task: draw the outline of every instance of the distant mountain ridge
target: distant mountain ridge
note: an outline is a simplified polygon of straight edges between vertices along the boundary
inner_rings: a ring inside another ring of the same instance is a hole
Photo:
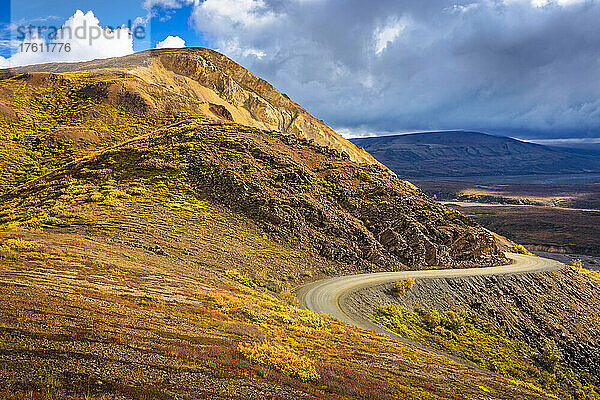
[[[435,132],[351,139],[354,144],[360,146],[401,177],[408,178],[486,176],[596,173],[600,172],[600,157],[592,153],[587,154],[583,152],[525,142],[507,137],[496,136],[478,132],[462,131],[443,131]]]

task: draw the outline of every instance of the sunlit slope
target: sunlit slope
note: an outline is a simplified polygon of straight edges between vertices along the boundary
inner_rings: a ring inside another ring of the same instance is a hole
[[[47,111],[69,112],[64,119],[59,121],[71,128],[83,126],[99,135],[127,134],[126,123],[121,126],[99,124],[95,114],[107,112],[112,116],[139,118],[156,128],[161,119],[169,119],[191,110],[212,119],[233,121],[244,125],[291,134],[346,153],[356,162],[377,163],[369,154],[346,140],[268,83],[226,57],[212,50],[200,48],[149,50],[125,57],[79,63],[48,64],[23,67],[0,71],[0,114],[4,117],[3,130],[12,130],[30,122],[29,118],[36,115],[42,106]],[[55,93],[56,86],[72,87],[76,98],[65,99]],[[27,138],[31,140],[38,133],[30,132]],[[34,132],[37,126],[28,125]]]

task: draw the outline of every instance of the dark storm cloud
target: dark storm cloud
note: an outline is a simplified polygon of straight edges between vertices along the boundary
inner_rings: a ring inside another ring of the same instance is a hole
[[[375,1],[339,0],[207,0],[196,5],[194,16],[198,29],[213,40],[219,49],[287,93],[315,114],[338,128],[349,128],[355,132],[389,132],[409,130],[465,128],[507,133],[526,132],[531,136],[598,136],[600,128],[600,6],[597,1],[562,0],[542,5],[523,0],[457,2],[444,0],[414,1],[382,0]]]

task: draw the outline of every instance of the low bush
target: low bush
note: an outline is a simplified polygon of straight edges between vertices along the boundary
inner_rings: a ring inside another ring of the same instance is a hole
[[[271,367],[288,375],[298,378],[303,381],[313,381],[319,379],[319,376],[312,361],[305,357],[294,353],[290,348],[278,344],[265,342],[261,344],[256,344],[240,343],[238,347],[239,351],[249,360],[254,363]]]
[[[422,315],[423,320],[426,326],[430,329],[434,329],[439,326],[440,326],[441,322],[441,318],[437,310],[426,310]]]
[[[21,239],[9,239],[2,243],[2,247],[4,247],[11,250],[23,252],[26,251],[33,251],[37,250],[39,246],[34,242]]]
[[[529,251],[522,245],[517,245],[517,249],[518,253],[526,255],[533,256],[534,254]]]
[[[552,373],[556,371],[559,365],[563,358],[562,354],[556,343],[552,339],[547,339],[542,347],[534,356],[536,363],[547,371]]]
[[[402,281],[397,281],[393,283],[392,292],[397,296],[401,296],[405,294],[406,292],[411,290],[415,283],[415,279],[409,277]]]
[[[332,276],[337,274],[337,270],[333,267],[331,266],[329,266],[323,269],[323,273],[328,276]]]
[[[224,274],[226,277],[239,283],[245,286],[253,288],[257,288],[258,286],[252,279],[240,273],[236,270],[227,270]]]
[[[581,260],[574,260],[573,263],[574,264],[572,267],[576,272],[580,274],[585,275],[589,278],[596,284],[600,287],[600,272],[588,269],[582,267],[583,264]]]

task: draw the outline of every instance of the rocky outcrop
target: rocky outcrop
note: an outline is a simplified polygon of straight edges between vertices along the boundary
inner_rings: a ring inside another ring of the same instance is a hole
[[[387,170],[377,165],[361,166],[348,160],[346,155],[324,146],[317,146],[292,135],[267,135],[257,130],[237,128],[235,139],[224,140],[216,138],[214,128],[204,127],[200,129],[202,139],[188,162],[190,179],[200,192],[252,218],[266,231],[283,241],[292,241],[313,250],[325,258],[366,271],[404,269],[406,265],[419,268],[441,265],[460,267],[500,264],[507,261],[499,251],[491,234],[458,213],[440,206],[423,195],[417,188],[390,175]],[[169,137],[178,141],[179,136],[171,131]],[[184,124],[177,129],[186,129]]]

